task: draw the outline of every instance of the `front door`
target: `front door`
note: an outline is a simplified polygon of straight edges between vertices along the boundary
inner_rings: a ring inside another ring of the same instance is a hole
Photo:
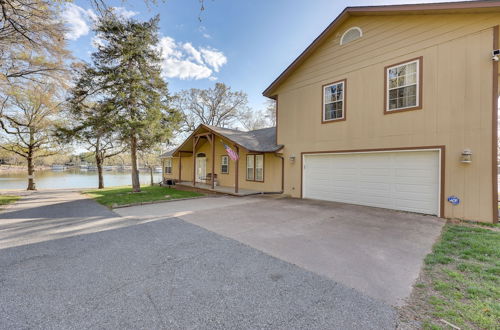
[[[196,160],[196,182],[204,182],[206,177],[206,157],[197,157]]]

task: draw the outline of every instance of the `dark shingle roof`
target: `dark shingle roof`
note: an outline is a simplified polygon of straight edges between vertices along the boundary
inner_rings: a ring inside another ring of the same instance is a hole
[[[203,125],[211,130],[223,136],[250,151],[261,152],[275,152],[282,148],[282,146],[276,144],[276,127],[265,128],[246,132],[237,130],[207,125]]]
[[[176,148],[174,149],[172,149],[160,155],[160,158],[166,158],[171,157],[176,150]]]
[[[219,135],[248,150],[254,152],[275,152],[281,149],[284,146],[276,144],[276,127],[267,128],[249,131],[243,131],[202,124],[194,131],[196,132],[200,127],[204,127],[209,130],[214,132]],[[159,157],[163,158],[172,157],[180,147],[179,148],[170,150],[164,153]],[[188,139],[192,137],[191,135]]]

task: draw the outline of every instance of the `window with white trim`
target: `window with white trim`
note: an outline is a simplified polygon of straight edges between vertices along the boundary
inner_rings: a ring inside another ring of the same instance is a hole
[[[255,181],[263,181],[264,179],[264,155],[255,155]]]
[[[340,45],[343,45],[360,38],[362,37],[362,32],[361,28],[357,27],[353,27],[345,31],[341,38],[340,43]]]
[[[165,160],[165,174],[172,174],[172,158],[168,158],[166,159]]]
[[[250,155],[247,155],[246,160],[246,179],[249,181],[256,181],[263,182],[264,180],[264,155],[262,154],[255,154]]]
[[[345,118],[344,100],[345,94],[345,81],[340,81],[323,87],[323,121],[327,121],[340,120]]]
[[[229,157],[227,155],[223,155],[222,157],[221,155],[221,173],[224,174],[228,174],[229,172]]]
[[[386,98],[387,102],[386,107],[386,111],[404,110],[419,107],[420,83],[420,58],[409,62],[386,68],[386,87],[387,85],[386,94],[387,92]]]

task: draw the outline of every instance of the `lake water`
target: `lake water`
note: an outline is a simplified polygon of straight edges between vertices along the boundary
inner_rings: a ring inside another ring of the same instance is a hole
[[[62,171],[43,170],[35,172],[35,183],[37,188],[97,188],[98,182],[97,171],[83,171],[79,169],[70,169]],[[27,172],[4,173],[0,173],[0,189],[26,189],[27,185]],[[131,185],[131,175],[130,171],[103,171],[105,187]],[[149,185],[150,181],[150,172],[140,172],[140,180],[141,184]],[[161,173],[153,173],[154,180],[155,184],[161,181]]]

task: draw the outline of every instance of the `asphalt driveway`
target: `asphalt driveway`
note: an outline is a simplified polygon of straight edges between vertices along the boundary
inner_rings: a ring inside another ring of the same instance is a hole
[[[234,239],[282,260],[289,262],[353,288],[369,296],[395,306],[403,305],[406,298],[410,295],[413,284],[419,274],[424,257],[431,251],[432,246],[439,236],[445,221],[436,217],[376,208],[328,202],[256,196],[244,198],[228,197],[219,197],[119,209],[115,210],[122,215],[146,218],[162,217],[173,215],[221,235]]]
[[[41,192],[0,214],[0,329],[48,328],[67,329],[95,328],[194,329],[390,329],[395,327],[396,313],[389,305],[333,280],[274,257],[236,241],[180,219],[167,216],[162,220],[144,215],[120,217],[89,200],[82,199],[72,194],[45,194]],[[253,205],[256,200],[220,199],[227,209],[240,205]],[[212,204],[199,204],[197,208],[207,215]],[[191,211],[178,211],[187,216],[197,214]],[[211,202],[209,198],[197,200],[201,203]],[[179,206],[171,203],[172,210]]]

